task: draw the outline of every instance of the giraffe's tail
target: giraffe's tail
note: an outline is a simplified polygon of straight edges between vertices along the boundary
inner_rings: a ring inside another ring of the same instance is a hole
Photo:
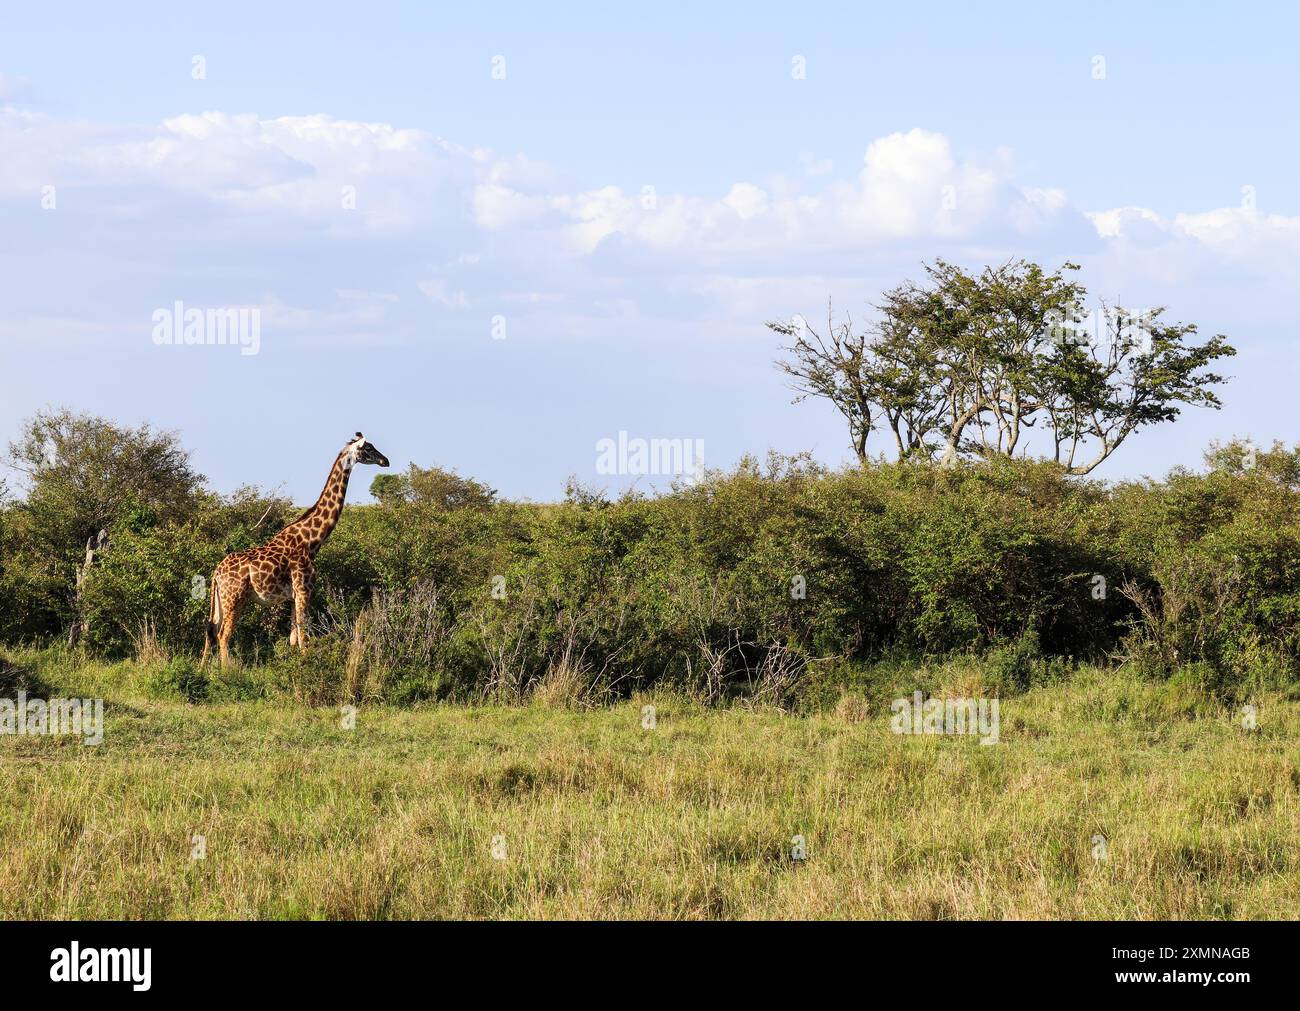
[[[200,664],[203,664],[207,659],[211,650],[217,643],[218,633],[223,618],[221,602],[215,570],[210,585],[210,604],[209,617],[205,627],[205,640]]]

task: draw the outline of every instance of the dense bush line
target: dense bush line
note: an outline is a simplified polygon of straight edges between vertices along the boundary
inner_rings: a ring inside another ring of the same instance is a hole
[[[628,495],[614,502],[575,486],[561,504],[506,503],[466,481],[469,494],[447,493],[448,474],[438,494],[383,494],[381,504],[349,507],[319,558],[314,641],[304,657],[283,647],[287,615],[253,609],[237,648],[244,660],[270,662],[292,689],[309,701],[329,701],[339,690],[356,699],[518,698],[542,690],[590,700],[660,686],[681,687],[713,700],[741,694],[781,704],[871,663],[929,660],[978,650],[995,655],[1009,687],[1024,687],[1078,661],[1128,660],[1153,676],[1193,677],[1229,696],[1294,683],[1300,649],[1300,454],[1278,448],[1249,458],[1240,444],[1212,452],[1209,471],[1114,486],[1068,477],[1054,464],[1003,460],[945,468],[926,463],[882,464],[832,474],[797,457],[752,461],[660,496]],[[289,504],[246,491],[229,499],[198,493],[181,509],[131,508],[113,527],[107,548],[87,571],[75,605],[85,630],[79,647],[109,658],[149,652],[174,659],[176,680],[192,695],[190,665],[200,646],[208,603],[203,583],[223,554],[263,540],[291,515]],[[27,501],[0,510],[0,642],[38,642],[64,636],[74,617],[68,586],[73,555],[52,558],[35,534],[40,518]]]

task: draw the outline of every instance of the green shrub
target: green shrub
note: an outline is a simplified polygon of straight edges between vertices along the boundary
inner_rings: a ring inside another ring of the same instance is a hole
[[[309,639],[305,649],[289,646],[286,642],[264,666],[263,671],[272,689],[308,706],[334,706],[353,701],[346,694],[348,657],[346,643],[332,637]]]
[[[1152,677],[1168,678],[1188,664],[1207,665],[1220,692],[1262,690],[1295,683],[1300,652],[1300,455],[1276,447],[1249,470],[1223,465],[1201,475],[1177,470],[1166,480],[1105,485],[1067,477],[1054,465],[1003,460],[948,468],[904,462],[829,473],[800,458],[751,459],[658,497],[628,494],[615,501],[579,488],[554,505],[504,502],[485,494],[387,494],[382,505],[350,506],[319,556],[313,642],[306,659],[285,651],[289,608],[248,607],[233,648],[245,661],[274,655],[272,681],[211,689],[245,694],[283,690],[307,700],[408,703],[437,699],[526,698],[543,686],[556,697],[604,698],[671,686],[713,701],[752,696],[785,707],[802,698],[833,706],[843,690],[868,698],[916,683],[918,663],[990,654],[989,682],[1000,691],[1019,692],[1067,673],[1076,663],[1122,655]],[[266,539],[288,508],[246,491],[227,500],[204,498],[185,517],[135,510],[118,524],[83,588],[84,645],[105,658],[131,655],[145,627],[156,630],[158,653],[193,657],[201,647],[208,605],[206,579],[224,553]],[[14,614],[0,606],[3,642],[62,630],[71,616],[66,577],[40,567],[20,509],[0,510],[0,603],[32,591]]]
[[[186,656],[177,656],[164,663],[153,667],[146,677],[146,690],[153,697],[162,699],[179,698],[191,703],[201,703],[208,699],[210,685],[207,670],[201,669],[194,658]]]

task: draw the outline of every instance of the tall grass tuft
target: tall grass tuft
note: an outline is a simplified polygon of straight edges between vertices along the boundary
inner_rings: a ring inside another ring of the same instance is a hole
[[[172,654],[159,639],[156,622],[153,618],[146,618],[139,622],[131,636],[132,652],[135,659],[140,665],[159,666],[168,664],[172,658]]]

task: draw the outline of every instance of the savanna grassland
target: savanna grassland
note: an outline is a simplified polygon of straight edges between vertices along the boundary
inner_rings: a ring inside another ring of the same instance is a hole
[[[200,666],[213,569],[226,554],[263,542],[298,512],[291,502],[253,489],[219,495],[192,469],[177,437],[61,411],[34,418],[16,456],[31,463],[27,494],[0,500],[0,697],[104,699],[104,741],[0,733],[0,917],[1088,918],[1294,918],[1300,898],[1300,446],[1212,445],[1203,470],[1114,484],[1070,474],[1053,460],[880,461],[833,471],[804,456],[749,459],[654,495],[570,486],[562,502],[514,502],[455,472],[417,466],[373,480],[374,503],[348,506],[319,554],[306,650],[288,649],[285,610],[251,608],[232,642],[233,666]],[[933,699],[999,700],[1001,741],[893,734],[890,703],[918,691]]]
[[[1001,702],[1001,743],[982,747],[975,737],[908,737],[891,733],[888,706],[848,692],[830,709],[798,715],[752,704],[707,707],[678,694],[648,694],[607,705],[573,707],[536,696],[526,705],[361,705],[349,730],[335,707],[311,707],[279,693],[256,701],[222,701],[219,679],[203,704],[168,696],[146,663],[93,663],[56,650],[16,657],[31,686],[51,695],[106,698],[104,742],[92,748],[71,737],[0,737],[0,916],[7,918],[1059,918],[1292,918],[1300,906],[1300,702],[1278,695],[1259,698],[1257,730],[1244,729],[1241,714],[1192,683],[1089,667]],[[979,667],[950,663],[914,671],[914,683],[934,696],[982,694]],[[796,835],[805,837],[806,860],[791,859]],[[244,667],[225,676],[256,681],[261,672]],[[204,859],[192,859],[196,833],[204,837]],[[654,729],[643,727],[646,705],[655,706]]]

